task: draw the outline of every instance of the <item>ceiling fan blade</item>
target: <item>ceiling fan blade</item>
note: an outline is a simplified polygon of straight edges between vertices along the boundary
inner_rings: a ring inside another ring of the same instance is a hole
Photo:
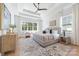
[[[39,4],[41,3],[38,3],[38,10],[39,8]]]
[[[34,2],[33,5],[37,8],[38,8],[36,4]]]
[[[34,12],[37,13],[39,11],[37,10]]]
[[[37,9],[40,10],[49,10],[45,8],[41,9]]]

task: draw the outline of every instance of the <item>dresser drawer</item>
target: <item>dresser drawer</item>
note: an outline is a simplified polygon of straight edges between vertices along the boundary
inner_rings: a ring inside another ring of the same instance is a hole
[[[1,37],[0,44],[1,48],[0,46],[1,49],[0,49],[2,53],[5,53],[6,52],[15,50],[16,44],[16,35],[5,35]]]

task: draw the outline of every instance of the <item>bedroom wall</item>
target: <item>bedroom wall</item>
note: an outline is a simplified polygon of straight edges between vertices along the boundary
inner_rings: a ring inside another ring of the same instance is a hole
[[[49,24],[50,22],[51,21],[56,20],[56,27],[62,27],[60,26],[61,24],[60,25],[61,21],[62,16],[63,16],[71,14],[72,16],[72,5],[69,6],[67,6],[56,11],[57,12],[53,14],[51,20],[49,20]]]
[[[21,22],[31,22],[38,23],[38,27],[37,25],[38,29],[37,32],[41,32],[42,30],[42,20],[38,19],[28,18],[15,15],[14,20],[15,18],[16,30],[18,33],[24,33],[22,30],[21,26]],[[32,31],[30,32],[34,32],[36,31]]]
[[[49,13],[45,11],[41,11],[40,13],[40,17],[42,20],[42,30],[44,30],[49,27],[49,19],[50,21],[48,14]]]
[[[69,7],[71,7],[73,4],[69,3],[64,4],[63,2],[61,5],[60,3],[56,3],[54,6],[50,7],[50,9],[47,10],[47,11],[41,11],[40,16],[41,16],[41,18],[43,20],[43,27],[42,28],[43,28],[43,30],[49,27],[49,23],[50,23],[50,21],[52,21],[52,20],[56,20],[56,26],[58,26],[59,27],[60,26],[60,20],[59,19],[60,19],[60,16],[62,15],[63,12],[62,11],[63,9],[65,10],[64,12],[64,14],[67,14],[67,12],[69,13],[70,11]],[[68,11],[66,11],[68,9]],[[65,9],[66,9],[66,10]]]
[[[60,24],[60,17],[66,15],[71,14],[72,16],[72,20],[73,24],[72,22],[72,28],[71,41],[72,44],[79,45],[79,4],[73,4],[73,5],[66,7],[65,8],[60,10],[56,13],[53,15],[52,20],[56,20],[56,26],[58,26],[59,28]],[[51,21],[51,20],[50,19],[50,21]]]
[[[18,7],[16,3],[5,3],[5,4],[10,12],[11,14],[11,24],[14,24],[14,14],[18,14]]]
[[[72,36],[73,40],[73,42],[72,40],[73,44],[79,45],[79,4],[75,4],[75,6],[74,4],[72,9],[73,13],[73,32]]]
[[[49,27],[49,21],[54,19],[53,18],[53,17],[56,18],[54,17],[56,13],[66,5],[70,5],[68,4],[61,4],[57,3],[57,4],[54,5],[56,6],[53,6],[49,9],[46,11],[40,11],[39,14],[40,12],[40,16],[42,20],[43,25],[42,23],[43,28],[42,26],[42,28],[43,30]],[[10,23],[14,24],[14,14],[16,14],[24,8],[20,8],[19,10],[18,4],[14,3],[5,3],[9,10],[10,10],[11,14],[11,20],[12,22]],[[57,18],[59,17],[58,15]],[[57,8],[58,8],[58,9],[57,10]],[[16,10],[15,11],[15,9],[16,9]],[[58,22],[57,23],[58,25]]]
[[[28,21],[35,22],[33,21],[38,22],[39,22],[40,26],[39,24],[39,30],[37,31],[42,31],[42,23],[41,19],[37,18],[39,19],[36,18],[33,18],[34,17],[21,15],[18,13],[21,12],[24,7],[25,9],[25,7],[24,5],[22,9],[21,7],[23,6],[20,7],[19,8],[17,3],[5,3],[5,4],[9,10],[11,14],[11,24],[15,24],[16,23],[18,25],[16,31],[21,32],[20,22],[23,20],[24,21]],[[19,15],[23,17],[16,17],[14,16],[16,15],[20,16]],[[27,6],[29,7],[28,4]],[[28,19],[30,19],[31,17],[31,20]],[[20,30],[19,31],[19,29],[20,29]]]
[[[71,34],[71,42],[72,44],[79,45],[79,32],[78,32],[79,31],[79,25],[78,22],[79,22],[78,18],[79,19],[78,15],[79,16],[79,4],[76,5],[76,4],[74,4],[59,10],[58,12],[54,13],[53,17],[52,17],[52,20],[56,20],[56,25],[57,27],[60,27],[61,24],[60,24],[60,18],[61,18],[61,16],[68,15],[68,14],[71,14],[72,15],[72,21],[73,21],[72,28],[73,30],[72,30],[72,34]],[[75,6],[74,6],[75,5]],[[50,21],[51,21],[51,20]]]

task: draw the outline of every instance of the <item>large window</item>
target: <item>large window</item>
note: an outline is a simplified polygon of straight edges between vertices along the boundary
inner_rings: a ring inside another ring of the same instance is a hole
[[[37,30],[37,23],[33,23],[33,30]]]
[[[72,32],[72,15],[66,15],[68,16],[63,16],[62,19],[62,29],[65,30],[65,33],[67,36],[71,34]]]
[[[23,22],[22,25],[22,30],[25,31],[37,31],[37,23],[25,22]]]

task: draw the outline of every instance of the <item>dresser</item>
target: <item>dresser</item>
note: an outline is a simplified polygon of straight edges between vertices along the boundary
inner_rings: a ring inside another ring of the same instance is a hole
[[[16,34],[8,34],[0,36],[0,51],[1,55],[5,55],[5,52],[14,51],[15,51],[16,45]]]

